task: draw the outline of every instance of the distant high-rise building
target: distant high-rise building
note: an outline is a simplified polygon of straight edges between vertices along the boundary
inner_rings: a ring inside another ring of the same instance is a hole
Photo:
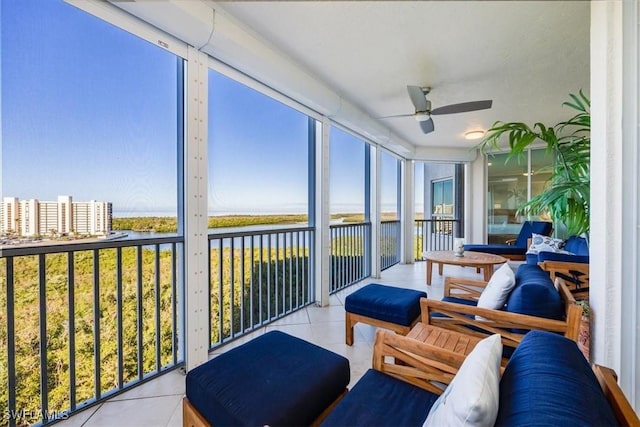
[[[57,201],[40,201],[36,199],[22,200],[12,197],[5,197],[0,207],[0,231],[4,234],[18,234],[24,236],[31,236],[57,234],[102,235],[108,235],[112,228],[112,204],[108,202],[100,202],[93,200],[86,202],[73,202],[71,196],[59,196]]]
[[[0,231],[4,234],[20,234],[19,215],[19,199],[14,197],[4,197],[2,204],[2,222]]]
[[[39,202],[35,199],[31,199],[29,200],[20,200],[19,205],[20,232],[18,233],[22,236],[35,236],[40,234],[39,227]]]

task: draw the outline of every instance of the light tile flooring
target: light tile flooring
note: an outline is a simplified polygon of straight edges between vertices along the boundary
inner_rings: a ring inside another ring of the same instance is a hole
[[[440,276],[434,270],[432,286],[425,286],[425,262],[411,264],[397,265],[382,272],[380,279],[369,279],[330,296],[330,306],[324,307],[309,306],[219,349],[212,357],[270,330],[279,330],[309,341],[349,358],[351,370],[351,386],[371,367],[372,351],[375,329],[369,325],[359,324],[355,326],[355,341],[353,346],[347,346],[344,342],[344,300],[346,296],[365,285],[373,282],[427,291],[428,297],[440,299],[443,294],[443,277],[447,276],[482,278],[474,269],[454,266],[444,266],[444,275]],[[88,427],[109,426],[162,427],[177,427],[182,425],[182,412],[181,402],[185,389],[185,375],[181,370],[174,370],[158,378],[117,396],[99,405],[94,406],[76,414],[57,425],[63,427],[81,426]]]

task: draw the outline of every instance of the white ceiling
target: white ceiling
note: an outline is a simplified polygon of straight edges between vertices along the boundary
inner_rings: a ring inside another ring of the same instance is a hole
[[[435,132],[425,135],[420,131],[418,123],[412,117],[381,120],[383,124],[418,148],[445,147],[456,148],[476,146],[477,142],[463,139],[465,131],[489,128],[496,120],[553,124],[570,116],[573,111],[562,105],[570,93],[589,92],[589,43],[590,5],[588,1],[407,1],[251,2],[217,2],[227,12],[372,117],[412,113],[414,109],[406,92],[406,85],[431,86],[432,108],[454,103],[487,99],[493,99],[493,109],[483,111],[434,116]]]

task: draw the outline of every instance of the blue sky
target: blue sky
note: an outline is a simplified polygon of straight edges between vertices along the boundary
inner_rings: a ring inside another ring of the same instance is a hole
[[[58,195],[71,194],[77,202],[93,199],[113,202],[115,216],[137,213],[174,215],[176,207],[177,59],[174,55],[58,0],[2,0],[1,72],[2,84],[2,195],[53,201]],[[307,200],[307,117],[300,113],[210,70],[209,208],[212,213],[259,212],[305,212]],[[331,148],[331,183],[333,212],[363,210],[363,143],[345,132],[334,130]],[[383,207],[395,206],[395,161],[388,155],[383,160]]]

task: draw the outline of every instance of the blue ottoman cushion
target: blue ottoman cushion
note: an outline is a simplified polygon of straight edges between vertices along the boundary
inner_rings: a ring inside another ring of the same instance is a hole
[[[419,426],[423,424],[431,407],[439,396],[380,372],[370,369],[365,374],[324,420],[321,426],[415,426]]]
[[[349,362],[346,358],[305,341],[278,331],[271,331],[221,355],[190,371],[186,377],[186,397],[202,416],[214,426],[238,425],[310,425],[346,388],[350,380]]]
[[[574,342],[559,335],[543,331],[532,331],[526,335],[510,359],[500,382],[499,409],[496,426],[554,425],[559,426],[610,426],[618,424],[609,404],[590,366]]]
[[[427,297],[426,292],[377,284],[369,284],[346,297],[345,302],[345,311],[356,314],[392,323],[406,326],[410,326],[413,322],[420,314],[420,298]]]

